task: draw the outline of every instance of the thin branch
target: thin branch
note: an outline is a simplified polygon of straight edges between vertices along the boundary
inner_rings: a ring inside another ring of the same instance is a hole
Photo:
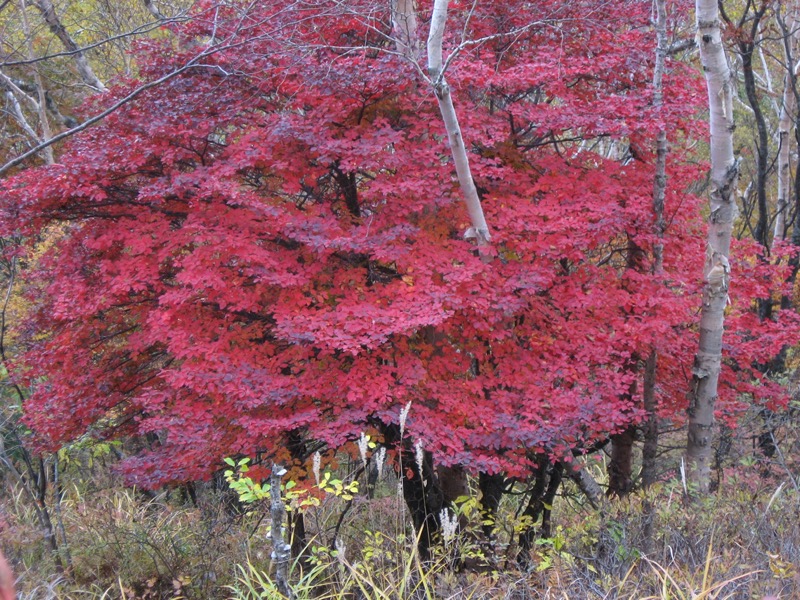
[[[35,99],[20,88],[15,81],[10,78],[0,71],[0,86],[11,92],[20,96],[29,104],[34,111],[38,112],[40,108],[38,103]]]
[[[41,130],[41,139],[42,143],[47,142],[52,136],[46,109],[46,93],[40,72],[37,64],[33,68],[33,75],[38,97],[38,112]],[[33,41],[27,17],[26,4],[26,0],[22,0],[21,5],[21,14],[24,32],[29,59],[34,56]],[[43,146],[42,153],[44,161],[48,164],[53,164],[55,161],[51,146]]]
[[[11,107],[10,111],[12,115],[29,137],[35,142],[39,140],[38,136],[35,131],[28,122],[23,113],[19,102],[14,94],[9,90],[6,91],[6,96]]]
[[[0,177],[11,169],[48,147],[58,142],[84,130],[101,121],[114,112],[146,91],[162,84],[185,72],[191,68],[197,66],[198,61],[224,49],[222,48],[212,48],[201,53],[189,61],[182,67],[139,87],[100,113],[88,119],[79,125],[68,130],[62,132],[39,144],[30,150],[0,166]]]
[[[517,37],[535,27],[540,25],[544,26],[548,24],[547,21],[534,21],[524,26],[512,30],[461,42],[450,54],[444,63],[440,74],[440,78],[444,76],[449,66],[458,55],[465,49],[499,39],[509,37]]]
[[[108,90],[95,74],[84,53],[78,46],[58,16],[51,0],[35,0],[35,4],[52,33],[60,40],[63,45],[72,55],[76,67],[81,78],[87,85],[96,90],[102,92]]]
[[[152,0],[142,0],[145,7],[153,16],[161,21],[166,20],[166,16],[162,13],[160,11],[156,5],[154,4]]]
[[[74,50],[67,50],[30,59],[0,62],[0,68],[5,67],[22,66],[29,65],[61,57],[70,57],[76,54],[82,53],[115,41],[129,37],[148,33],[158,29],[169,23],[180,23],[189,21],[192,18],[181,15],[164,21],[147,23],[130,31],[105,38],[97,42],[84,46],[78,47]]]

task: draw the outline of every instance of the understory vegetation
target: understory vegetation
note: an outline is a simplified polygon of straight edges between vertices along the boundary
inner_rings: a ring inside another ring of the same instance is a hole
[[[451,598],[456,599],[581,599],[585,598],[666,599],[797,597],[800,592],[800,515],[798,415],[790,410],[774,433],[776,453],[768,459],[756,445],[758,432],[745,426],[733,432],[723,475],[715,494],[689,501],[677,453],[662,454],[663,478],[646,492],[636,492],[596,510],[586,505],[584,496],[570,484],[565,485],[544,518],[530,524],[521,514],[528,489],[518,484],[505,496],[494,520],[481,514],[477,489],[458,501],[457,532],[445,536],[428,560],[421,560],[396,475],[388,469],[369,488],[360,458],[343,457],[328,480],[359,491],[352,495],[316,489],[320,504],[304,502],[294,487],[283,493],[288,506],[303,512],[309,544],[292,563],[290,578],[296,598],[349,599]],[[268,507],[260,500],[241,502],[236,490],[221,476],[210,482],[152,493],[124,487],[113,472],[114,454],[103,444],[61,453],[63,498],[54,510],[66,542],[60,546],[70,568],[60,573],[21,490],[4,496],[0,511],[3,550],[18,568],[20,599],[227,599],[246,600],[282,598],[273,582]],[[588,471],[602,481],[607,468],[603,452],[584,458]],[[530,552],[520,555],[519,535],[529,527],[537,533]],[[15,484],[7,479],[2,484],[12,493]]]

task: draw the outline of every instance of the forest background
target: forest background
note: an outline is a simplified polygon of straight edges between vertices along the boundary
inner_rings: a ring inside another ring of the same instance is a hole
[[[798,449],[796,426],[798,215],[797,3],[793,2],[473,2],[271,2],[118,2],[0,1],[0,86],[4,95],[0,191],[3,294],[0,353],[3,362],[0,532],[22,597],[259,598],[796,597],[800,592]]]

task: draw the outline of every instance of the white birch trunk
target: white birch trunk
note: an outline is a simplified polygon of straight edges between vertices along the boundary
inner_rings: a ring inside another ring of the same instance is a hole
[[[785,239],[786,229],[786,214],[789,204],[789,196],[791,192],[790,171],[790,158],[792,133],[794,120],[793,116],[796,111],[796,106],[794,94],[790,88],[787,75],[787,86],[784,90],[778,130],[779,146],[778,161],[778,184],[776,216],[772,242],[774,247],[776,242]]]
[[[661,240],[665,231],[664,208],[667,178],[666,173],[666,161],[668,148],[666,131],[662,122],[659,128],[656,139],[656,155],[653,196],[653,209],[655,224],[655,228],[658,239],[653,248],[653,273],[659,273],[663,267],[663,244]],[[656,30],[657,44],[653,80],[654,95],[653,100],[654,106],[658,112],[662,113],[663,101],[663,78],[669,47],[667,32],[666,0],[656,0]]]
[[[728,257],[733,223],[737,213],[735,192],[738,176],[738,164],[734,157],[733,144],[733,84],[722,40],[717,0],[696,0],[697,41],[707,84],[710,120],[711,185],[708,230],[708,242],[701,315],[699,348],[694,360],[692,385],[688,410],[687,460],[690,480],[700,493],[707,493],[710,481],[711,444],[714,422],[714,413],[721,363],[724,310],[727,303],[730,272]]]
[[[772,245],[786,237],[786,215],[790,202],[790,197],[792,189],[790,171],[791,142],[795,116],[797,109],[795,96],[792,83],[794,73],[786,72],[784,79],[784,87],[779,115],[778,136],[779,150],[777,163],[778,171],[778,185],[776,215]],[[787,18],[787,27],[790,37],[786,42],[786,51],[785,56],[788,69],[795,69],[791,62],[795,55],[794,50],[798,36],[796,29],[796,12],[792,9]]]
[[[282,476],[288,471],[280,465],[274,462],[270,477],[270,497],[271,501],[270,508],[271,523],[270,532],[273,549],[271,557],[275,568],[275,574],[276,586],[281,594],[289,600],[293,600],[295,596],[289,582],[289,569],[291,558],[291,545],[284,540],[284,531],[285,509],[281,491]]]
[[[471,226],[464,237],[475,238],[480,246],[489,242],[490,234],[471,172],[465,145],[453,103],[450,89],[443,71],[442,47],[447,15],[448,0],[435,0],[427,45],[428,57],[428,71],[446,129],[460,187],[464,196],[471,222]]]

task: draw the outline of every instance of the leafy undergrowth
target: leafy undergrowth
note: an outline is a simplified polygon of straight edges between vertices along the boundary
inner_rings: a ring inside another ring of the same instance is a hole
[[[467,501],[461,514],[462,530],[429,561],[420,561],[401,501],[390,493],[372,500],[357,496],[339,523],[344,503],[339,497],[306,512],[306,523],[312,539],[304,562],[296,562],[291,573],[297,598],[386,600],[391,599],[586,599],[590,598],[661,599],[758,599],[771,596],[783,599],[800,598],[800,495],[792,485],[754,476],[751,468],[733,469],[714,497],[687,504],[680,482],[658,485],[647,498],[641,493],[613,504],[604,515],[577,506],[567,490],[555,507],[552,537],[537,541],[526,569],[518,567],[512,508],[502,506],[495,539],[490,542],[478,534],[479,524]],[[17,569],[20,598],[88,599],[125,598],[129,600],[230,598],[248,600],[281,598],[270,581],[267,521],[262,510],[242,511],[226,493],[205,490],[194,504],[177,492],[152,498],[120,487],[88,493],[69,492],[61,510],[69,545],[72,573],[57,573],[21,496],[7,495],[0,510],[3,521],[2,547]]]

